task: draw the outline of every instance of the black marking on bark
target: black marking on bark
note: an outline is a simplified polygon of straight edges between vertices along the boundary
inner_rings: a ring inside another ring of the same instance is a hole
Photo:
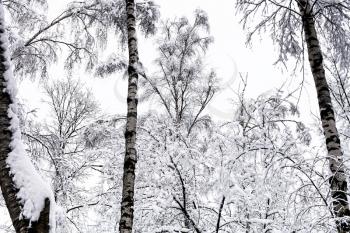
[[[134,136],[136,133],[136,132],[132,130],[133,131],[129,130],[126,130],[124,134],[125,138],[129,138]]]
[[[127,115],[127,117],[130,117],[137,118],[137,112],[128,112]]]
[[[337,135],[333,135],[327,138],[326,139],[326,144],[333,142],[338,143],[340,143],[340,140],[338,136]]]

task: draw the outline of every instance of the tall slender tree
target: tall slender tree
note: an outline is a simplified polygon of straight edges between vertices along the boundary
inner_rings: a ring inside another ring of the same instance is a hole
[[[347,195],[348,188],[346,175],[339,135],[336,125],[334,112],[329,87],[326,79],[324,66],[323,63],[323,56],[315,25],[315,15],[312,8],[311,2],[305,0],[303,1],[298,1],[298,5],[302,19],[302,23],[309,60],[311,70],[316,88],[322,126],[324,132],[328,154],[329,167],[331,172],[330,183],[331,195],[333,199],[333,207],[335,215],[341,218],[346,216],[350,217],[350,212]],[[349,232],[350,228],[349,219],[337,221],[338,232]]]
[[[331,174],[329,180],[330,185],[331,201],[338,231],[342,233],[350,231],[350,213],[347,195],[348,186],[341,145],[338,131],[336,125],[335,117],[329,87],[326,78],[324,63],[325,54],[323,53],[320,45],[322,40],[338,55],[339,63],[344,64],[349,61],[349,57],[348,53],[350,44],[349,23],[349,2],[323,1],[312,0],[280,1],[271,0],[255,1],[238,0],[238,7],[239,11],[243,12],[243,24],[247,27],[248,20],[257,13],[261,13],[262,19],[258,24],[253,27],[248,36],[249,41],[254,34],[266,29],[270,30],[274,42],[278,45],[280,54],[279,60],[286,65],[287,55],[291,55],[297,58],[298,61],[303,58],[304,50],[302,45],[305,41],[312,75],[317,93],[318,103],[328,156],[329,169]],[[298,36],[298,31],[305,36],[303,37]]]
[[[138,100],[137,96],[138,84],[138,75],[139,61],[136,28],[136,21],[135,4],[134,0],[126,0],[127,27],[129,60],[128,73],[128,83],[127,106],[127,119],[125,133],[125,153],[124,164],[123,183],[121,209],[121,217],[119,227],[119,233],[131,233],[133,225],[134,199],[135,175],[135,169],[137,160],[136,141],[137,113],[137,108]]]

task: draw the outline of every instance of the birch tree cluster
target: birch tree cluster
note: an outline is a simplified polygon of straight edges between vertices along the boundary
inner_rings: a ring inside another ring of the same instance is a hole
[[[350,58],[350,2],[346,0],[336,1],[314,0],[231,0],[236,3],[232,13],[236,13],[247,36],[247,44],[257,43],[256,36],[267,37],[277,50],[276,65],[311,84],[316,93],[312,98],[317,105],[311,124],[300,113],[300,94],[303,90],[303,83],[293,93],[283,85],[260,94],[253,98],[247,94],[250,77],[240,73],[230,96],[232,117],[228,120],[217,119],[208,108],[225,87],[214,65],[209,62],[208,55],[215,42],[215,34],[210,33],[209,15],[203,9],[194,9],[191,17],[179,16],[172,18],[162,15],[162,8],[153,0],[102,0],[68,1],[63,10],[56,15],[48,15],[48,10],[55,2],[47,0],[0,0],[0,79],[2,91],[0,97],[0,233],[133,233],[263,233],[307,233],[350,232],[349,184],[350,102],[349,62]],[[107,113],[101,106],[101,101],[94,94],[94,86],[88,86],[85,79],[119,79],[118,83],[127,82],[127,97],[123,97],[127,107],[116,113]],[[35,93],[24,93],[22,82],[37,83],[42,102],[34,106],[16,97],[16,81],[19,85],[17,92],[31,97]],[[144,42],[151,39],[154,56],[152,63],[141,59],[149,56],[142,54]],[[142,106],[153,106],[149,110]]]

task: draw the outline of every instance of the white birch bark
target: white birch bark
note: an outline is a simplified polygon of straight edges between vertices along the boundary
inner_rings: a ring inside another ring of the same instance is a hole
[[[135,171],[136,161],[137,163],[136,138],[137,114],[137,107],[138,101],[137,97],[138,81],[138,76],[137,69],[139,61],[138,52],[136,32],[136,21],[135,4],[134,0],[126,0],[127,25],[128,37],[129,64],[128,71],[128,83],[127,106],[127,119],[125,133],[125,154],[124,163],[123,184],[121,208],[121,217],[119,225],[119,233],[131,233],[133,228],[134,204]]]
[[[311,5],[308,0],[303,0],[299,2],[299,7],[303,22],[303,27],[309,60],[310,65],[316,88],[322,126],[324,132],[326,145],[328,153],[328,159],[331,176],[329,180],[332,199],[333,212],[336,218],[337,228],[339,233],[350,232],[349,218],[350,214],[347,195],[347,179],[345,173],[345,169],[339,135],[336,127],[335,116],[331,99],[329,87],[326,79],[322,52],[315,27],[315,20]]]

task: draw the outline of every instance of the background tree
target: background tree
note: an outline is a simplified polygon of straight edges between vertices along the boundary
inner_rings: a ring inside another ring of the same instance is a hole
[[[91,151],[89,145],[85,142],[83,134],[86,127],[89,124],[95,119],[97,111],[97,104],[90,91],[84,88],[83,84],[79,81],[69,79],[53,81],[45,85],[45,92],[49,99],[47,103],[52,118],[47,118],[46,122],[37,122],[35,115],[26,117],[24,135],[26,138],[30,153],[35,160],[38,166],[51,179],[55,200],[67,214],[66,215],[68,221],[60,224],[57,231],[72,232],[72,228],[78,228],[78,232],[86,228],[86,222],[81,219],[87,216],[87,208],[81,208],[92,203],[88,201],[92,195],[88,188],[82,184],[87,183],[90,177],[88,169],[93,169],[96,164],[98,154]]]
[[[153,75],[144,79],[147,86],[144,98],[148,98],[152,95],[159,99],[160,104],[164,107],[169,117],[173,120],[175,124],[185,124],[189,135],[198,122],[208,120],[208,116],[201,116],[217,89],[216,82],[216,75],[214,71],[205,69],[203,58],[208,50],[208,46],[212,43],[213,39],[209,34],[209,27],[208,18],[205,12],[201,10],[196,10],[194,22],[190,23],[188,19],[184,17],[174,20],[167,20],[161,27],[162,36],[158,39],[158,47],[159,57],[154,61],[157,66],[158,72]]]
[[[209,27],[208,18],[205,12],[201,10],[196,10],[194,16],[194,22],[190,23],[188,19],[184,17],[173,20],[168,20],[162,24],[161,29],[163,36],[158,39],[159,47],[158,46],[159,56],[155,61],[159,71],[150,78],[144,75],[144,81],[147,87],[144,98],[155,96],[163,107],[175,128],[169,130],[169,140],[165,135],[165,142],[163,138],[160,141],[166,144],[167,140],[170,144],[177,144],[181,149],[182,140],[186,141],[186,137],[189,136],[193,129],[211,123],[210,117],[201,115],[214,95],[217,89],[216,73],[212,70],[208,71],[204,69],[203,58],[209,46],[213,39],[209,34]],[[184,227],[189,228],[193,225],[192,220],[187,216],[188,200],[189,195],[186,190],[186,180],[175,162],[177,158],[188,159],[184,154],[180,155],[175,151],[170,153],[166,151],[174,175],[178,180],[175,186],[181,189],[175,188],[177,194],[172,194],[174,200],[179,204],[178,208],[183,210]],[[183,130],[186,130],[186,134],[183,134]],[[164,123],[157,121],[162,125]]]

